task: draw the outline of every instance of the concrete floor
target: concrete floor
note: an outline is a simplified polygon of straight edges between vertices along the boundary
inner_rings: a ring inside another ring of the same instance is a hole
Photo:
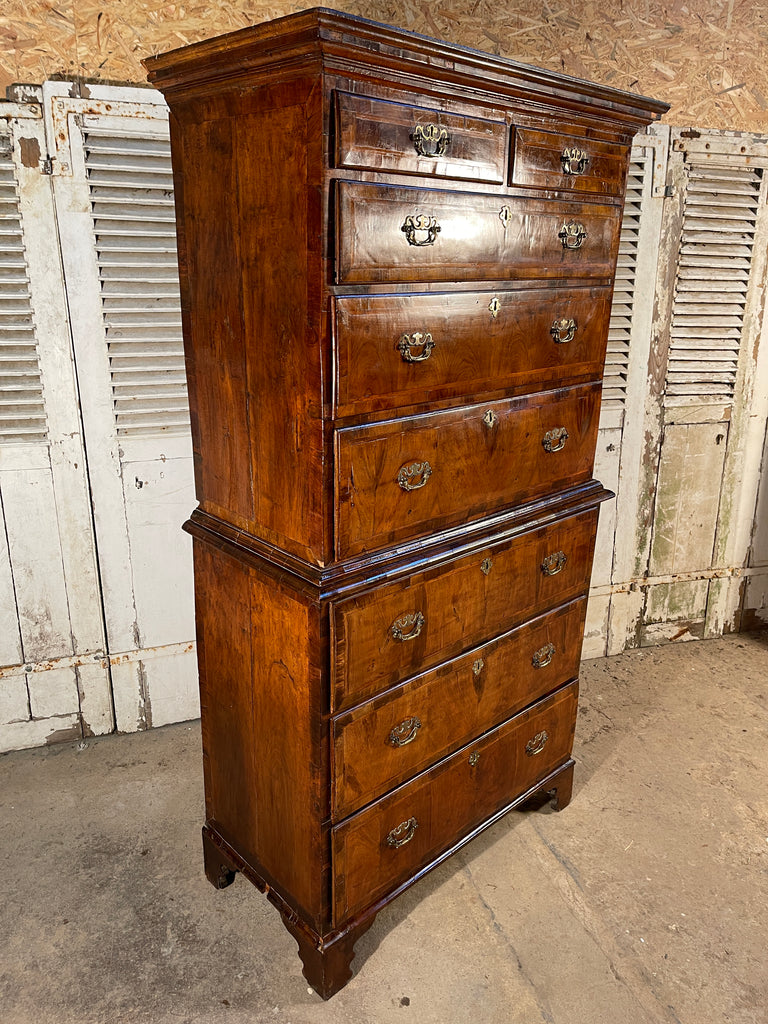
[[[566,812],[515,812],[385,910],[359,944],[352,982],[327,1004],[306,987],[294,944],[271,905],[243,879],[219,893],[203,879],[201,855],[202,789],[198,723],[135,734],[6,755],[0,761],[2,900],[0,904],[0,1021],[4,1024],[78,1024],[140,1022],[155,1024],[312,1024],[348,1022],[355,1024],[609,1024],[767,1024],[768,1013],[768,634],[753,634],[637,652],[584,664],[574,800]]]

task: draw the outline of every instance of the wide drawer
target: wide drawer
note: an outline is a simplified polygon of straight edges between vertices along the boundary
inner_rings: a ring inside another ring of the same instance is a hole
[[[337,430],[337,552],[339,559],[474,519],[501,508],[588,480],[592,473],[600,404],[599,383],[514,399],[510,399]]]
[[[339,181],[337,198],[336,269],[338,283],[365,283],[570,278],[608,278],[613,274],[622,212],[619,206],[379,185]]]
[[[338,602],[332,610],[333,685],[332,698],[334,712],[348,708],[404,680],[495,637],[539,613],[583,595],[590,577],[598,512],[597,507],[488,547],[481,551]]]
[[[629,147],[573,136],[530,129],[516,129],[514,139],[514,154],[511,181],[513,185],[534,187],[544,189],[569,189],[579,192],[616,196],[623,194]]]
[[[336,717],[333,723],[334,751],[333,819],[338,821],[501,722],[536,699],[551,692],[578,675],[586,600],[581,598],[419,676],[345,714]]]
[[[610,288],[553,288],[535,289],[336,297],[335,304],[335,329],[337,360],[337,415],[344,416],[520,386],[550,387],[570,377],[599,378],[602,374],[611,296]]]
[[[424,774],[332,829],[334,922],[337,926],[410,878],[495,813],[504,808],[569,759],[572,748],[577,706],[577,683],[572,684],[509,721]]]
[[[508,132],[506,123],[461,115],[440,110],[339,92],[336,96],[336,166],[345,168],[413,174],[429,177],[442,177],[501,184],[504,180]]]

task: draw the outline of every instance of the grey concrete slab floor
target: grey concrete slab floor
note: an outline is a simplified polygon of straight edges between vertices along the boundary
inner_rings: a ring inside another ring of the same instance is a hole
[[[768,634],[758,633],[634,652],[584,664],[573,803],[561,814],[546,809],[512,813],[382,912],[358,945],[354,979],[328,1004],[307,988],[292,939],[265,898],[241,878],[219,893],[203,878],[201,854],[202,786],[198,722],[158,730],[11,754],[0,759],[0,1021],[4,1024],[323,1024],[501,1024],[767,1024],[768,1012]]]

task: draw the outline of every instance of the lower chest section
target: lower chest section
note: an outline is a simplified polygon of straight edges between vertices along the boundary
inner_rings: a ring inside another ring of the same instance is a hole
[[[597,515],[593,508],[523,531],[513,538],[493,539],[470,553],[334,602],[329,611],[330,753],[328,775],[332,920],[337,927],[387,898],[535,789],[570,761],[576,719],[579,664]]]
[[[326,598],[236,550],[200,537],[196,547],[196,576],[200,637],[200,672],[208,824],[285,903],[320,931],[341,927],[385,901],[570,763],[576,712],[578,667],[597,516],[596,505],[555,514],[506,535],[497,534],[428,562],[412,560],[379,582],[362,583]]]

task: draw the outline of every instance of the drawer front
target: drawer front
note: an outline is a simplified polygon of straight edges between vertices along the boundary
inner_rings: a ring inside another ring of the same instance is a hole
[[[429,177],[458,179],[501,184],[504,180],[508,130],[505,123],[340,92],[336,95],[336,165],[344,168],[413,174]]]
[[[629,149],[625,146],[590,140],[584,138],[528,129],[517,129],[515,133],[514,154],[511,183],[518,186],[528,186],[545,189],[571,189],[578,192],[615,196],[623,195]]]
[[[473,554],[339,602],[332,610],[333,648],[333,711],[346,709],[404,680],[495,637],[539,613],[581,596],[589,582],[598,512],[595,508],[495,545]]]
[[[600,400],[599,383],[516,399],[508,399],[337,431],[338,472],[337,547],[339,559],[477,518],[522,500],[531,500],[555,490],[587,481],[592,474]]]
[[[339,283],[366,283],[569,278],[610,278],[614,269],[621,215],[620,207],[570,201],[557,201],[345,182],[338,182],[337,222],[337,279]]]
[[[334,820],[340,820],[493,727],[542,696],[548,694],[578,675],[586,601],[583,597],[432,670],[334,720]]]
[[[335,301],[335,328],[337,359],[337,416],[349,415],[519,386],[534,386],[538,389],[581,376],[596,379],[602,375],[611,297],[611,288],[552,288],[509,291],[440,293],[338,297]]]
[[[421,776],[332,829],[335,925],[338,925],[408,879],[486,820],[536,784],[568,759],[572,750],[578,686],[574,683],[519,715]]]

